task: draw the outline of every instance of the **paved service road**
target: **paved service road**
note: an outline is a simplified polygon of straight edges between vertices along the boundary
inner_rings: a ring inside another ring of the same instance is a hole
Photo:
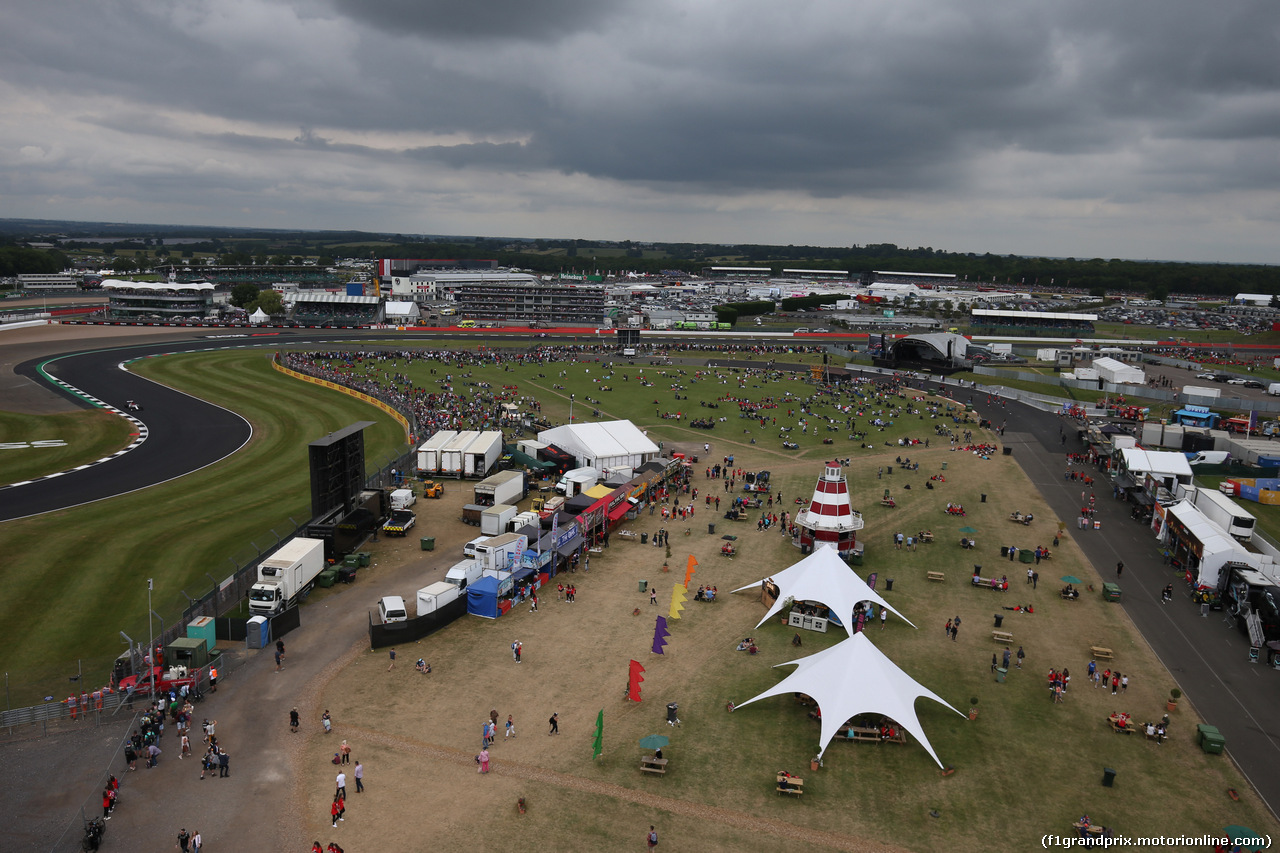
[[[1152,531],[1130,518],[1131,504],[1112,499],[1109,477],[1086,465],[1093,477],[1101,530],[1078,530],[1081,482],[1065,480],[1065,453],[1084,450],[1076,436],[1077,423],[1012,401],[1004,407],[986,403],[985,393],[972,393],[977,412],[997,426],[1008,421],[1004,441],[1015,458],[1106,583],[1116,582],[1115,565],[1123,560],[1121,605],[1185,693],[1180,704],[1193,703],[1197,712],[1224,734],[1228,751],[1275,815],[1280,804],[1280,731],[1276,724],[1276,710],[1280,705],[1280,672],[1248,661],[1249,641],[1234,625],[1224,624],[1224,612],[1212,612],[1205,618],[1188,597],[1182,575],[1167,567]],[[1191,741],[1179,713],[1170,714],[1175,736]],[[1160,591],[1170,582],[1178,593],[1169,605],[1161,604]],[[968,391],[951,386],[951,395],[967,402]],[[1055,528],[1045,527],[1042,538],[1051,538]],[[1124,661],[1119,658],[1114,663],[1124,672]],[[1065,432],[1065,445],[1059,436],[1060,427]]]

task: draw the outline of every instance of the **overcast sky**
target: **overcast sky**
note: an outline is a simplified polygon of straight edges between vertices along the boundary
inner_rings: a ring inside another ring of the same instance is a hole
[[[0,216],[421,233],[845,246],[879,242],[974,252],[1278,263],[1280,254],[1280,11],[1271,0],[1213,3],[1184,0],[772,0],[5,0],[0,15]]]

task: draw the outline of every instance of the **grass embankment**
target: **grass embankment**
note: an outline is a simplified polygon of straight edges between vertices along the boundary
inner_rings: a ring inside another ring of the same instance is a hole
[[[403,433],[399,425],[376,409],[352,398],[284,377],[272,370],[262,351],[176,356],[149,360],[134,367],[142,374],[238,411],[253,423],[255,437],[245,449],[223,462],[173,482],[125,496],[65,511],[0,525],[0,552],[7,556],[0,607],[0,648],[4,648],[12,703],[18,707],[64,689],[80,658],[90,686],[100,681],[124,646],[119,630],[142,642],[147,638],[147,577],[155,577],[152,608],[171,623],[188,603],[182,592],[198,597],[254,553],[250,543],[273,544],[272,528],[283,533],[309,516],[307,443],[359,419],[378,422],[365,433],[367,461],[383,461],[398,447]]]
[[[44,476],[98,460],[128,445],[136,429],[133,424],[116,414],[100,409],[48,415],[37,415],[0,412],[0,445],[7,445],[0,452],[0,486]],[[61,446],[32,446],[33,442],[62,441]]]

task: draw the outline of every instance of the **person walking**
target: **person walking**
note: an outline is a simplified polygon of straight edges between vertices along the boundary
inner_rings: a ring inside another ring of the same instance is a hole
[[[176,847],[185,853],[189,853],[190,847],[190,836],[184,828],[181,828],[177,838]]]
[[[478,773],[484,774],[489,772],[490,756],[487,747],[482,749],[476,758],[478,765]]]
[[[1009,669],[1011,660],[1011,650],[1006,646],[1002,655],[1002,666],[1006,671]]]
[[[396,657],[396,648],[391,648],[389,652],[390,663],[389,664],[388,671],[390,671],[394,668]]]
[[[229,754],[224,751],[219,751],[217,758],[219,767],[219,778],[225,778],[229,777]]]
[[[181,761],[187,754],[192,752],[188,735],[184,733],[181,737],[181,749],[179,757]]]
[[[516,663],[521,663],[522,661],[521,657],[522,653],[522,643],[517,640],[512,644],[513,658]]]
[[[556,735],[559,733],[558,728],[558,713],[553,713],[549,719],[549,735]]]
[[[951,637],[953,642],[957,640],[958,630],[961,623],[961,618],[957,615],[952,619]]]
[[[514,727],[513,716],[509,715],[505,724],[505,730],[504,739],[513,738],[516,736]]]
[[[1022,665],[1025,655],[1023,648],[1020,646],[1016,656],[1016,666],[1018,669],[1022,669]]]
[[[351,748],[345,739],[341,742],[339,751],[340,755],[340,762],[342,765],[346,765],[350,764],[350,760]]]
[[[1117,579],[1121,576],[1124,569],[1124,565],[1123,560],[1117,563],[1116,569]]]
[[[658,837],[654,825],[651,825],[646,837],[647,846],[650,850],[655,849],[658,845]]]
[[[300,715],[298,709],[294,706],[289,715],[291,732],[296,733],[298,732],[300,724]]]
[[[203,845],[203,840],[198,828],[193,833],[191,839],[191,847],[192,853],[199,853]]]
[[[339,815],[338,801],[336,795],[331,804],[331,826],[336,829]]]
[[[110,812],[112,807],[111,788],[105,788],[102,796],[103,818],[105,820],[111,820]]]
[[[656,587],[650,588],[650,604],[656,607],[657,603],[657,598]]]
[[[340,770],[335,777],[336,787],[335,796],[344,797],[346,796],[346,773]]]
[[[881,606],[880,615],[880,622],[881,630],[884,630],[887,620],[888,612],[887,607]]]
[[[329,712],[326,708],[322,715],[322,724],[326,733],[331,733],[332,724],[331,717]]]
[[[357,759],[354,766],[353,774],[356,784],[356,792],[359,793],[363,792],[364,788],[363,783],[363,777],[364,773],[363,766]]]

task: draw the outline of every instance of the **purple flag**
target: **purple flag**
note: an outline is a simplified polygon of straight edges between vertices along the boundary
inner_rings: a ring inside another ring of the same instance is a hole
[[[876,583],[877,577],[877,573],[874,572],[869,574],[866,580],[867,585],[874,591]]]
[[[652,652],[656,654],[664,654],[663,648],[666,643],[666,639],[669,635],[666,618],[662,616],[657,616],[656,619],[654,641],[653,640]]]

